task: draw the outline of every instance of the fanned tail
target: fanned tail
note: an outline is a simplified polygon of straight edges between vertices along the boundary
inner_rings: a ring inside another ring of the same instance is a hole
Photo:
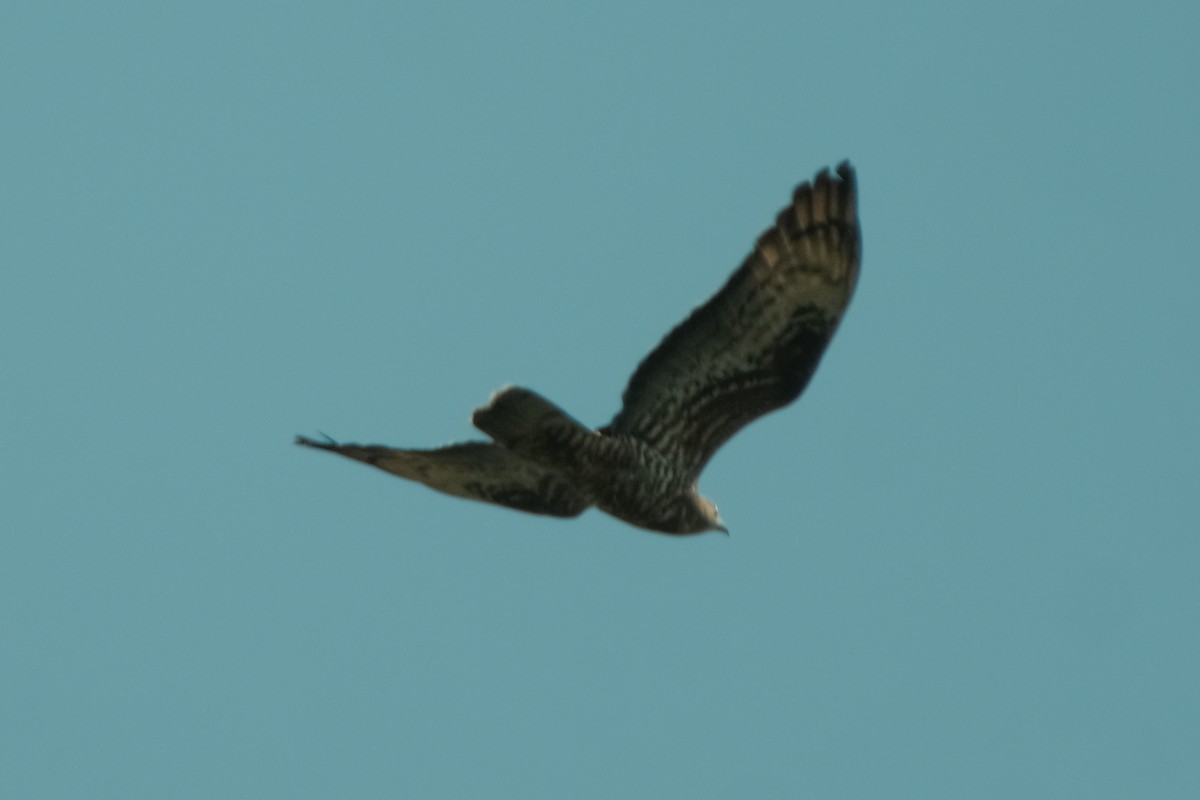
[[[509,387],[496,393],[487,406],[477,409],[473,416],[473,424],[494,439],[499,445],[541,463],[567,466],[575,459],[566,457],[577,449],[571,445],[596,434],[549,401],[532,391],[518,387]]]

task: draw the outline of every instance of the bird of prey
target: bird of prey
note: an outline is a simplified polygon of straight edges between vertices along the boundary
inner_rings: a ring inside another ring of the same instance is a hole
[[[826,169],[796,188],[792,199],[722,289],[675,328],[637,368],[624,392],[622,408],[609,424],[594,431],[533,391],[518,387],[503,388],[473,414],[473,424],[492,439],[427,450],[399,449],[385,446],[348,444],[297,437],[298,444],[340,454],[448,494],[544,515],[573,518],[592,506],[637,527],[677,535],[726,530],[714,503],[697,493],[697,478],[717,449],[748,423],[795,400],[809,381],[852,296],[859,270],[860,242],[854,170],[844,161],[832,176]]]

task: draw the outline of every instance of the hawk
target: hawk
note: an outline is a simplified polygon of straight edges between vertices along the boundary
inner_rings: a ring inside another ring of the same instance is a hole
[[[608,425],[593,430],[539,395],[520,386],[502,389],[473,414],[473,424],[492,439],[425,451],[297,438],[297,444],[337,453],[448,494],[544,515],[573,518],[592,506],[637,527],[677,535],[726,530],[714,503],[698,493],[696,480],[715,451],[747,424],[794,401],[809,382],[853,294],[860,264],[860,230],[857,216],[855,173],[847,161],[832,176],[827,169],[795,188],[791,204],[782,211],[722,289],[675,328],[637,368],[624,392],[622,408]]]

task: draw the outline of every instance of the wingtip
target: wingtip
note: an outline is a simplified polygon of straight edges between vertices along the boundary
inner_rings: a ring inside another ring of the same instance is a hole
[[[843,183],[847,185],[853,194],[856,186],[856,173],[854,168],[848,159],[845,159],[837,165],[836,170],[837,174]]]
[[[338,444],[335,440],[323,433],[319,433],[326,441],[319,441],[300,435],[296,436],[294,442],[296,445],[318,449],[329,450],[336,448]]]

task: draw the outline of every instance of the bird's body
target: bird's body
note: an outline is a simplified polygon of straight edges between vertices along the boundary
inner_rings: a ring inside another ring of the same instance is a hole
[[[381,446],[344,445],[298,437],[298,443],[338,453],[449,494],[541,514],[572,517],[593,505],[632,525],[674,535],[725,529],[713,504],[696,491],[696,480],[713,452],[746,424],[793,401],[808,383],[852,295],[858,274],[860,245],[854,171],[844,162],[833,177],[826,170],[797,188],[792,201],[723,288],[670,333],[636,370],[623,396],[623,407],[609,425],[593,431],[529,389],[504,388],[473,415],[473,423],[494,441],[471,442],[433,450],[405,450]]]

